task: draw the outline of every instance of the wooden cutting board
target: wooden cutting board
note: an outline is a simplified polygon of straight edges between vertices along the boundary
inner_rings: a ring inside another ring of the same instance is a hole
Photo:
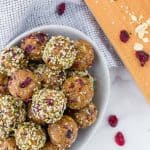
[[[136,81],[140,88],[143,92],[146,98],[150,101],[150,59],[146,62],[144,66],[141,66],[139,59],[136,56],[137,51],[144,51],[146,54],[150,55],[150,33],[149,35],[150,29],[150,0],[85,0],[85,1],[95,17],[97,21],[100,25],[114,47],[116,51]],[[125,43],[120,40],[120,33],[122,30],[126,30],[129,34],[130,37],[128,41]]]

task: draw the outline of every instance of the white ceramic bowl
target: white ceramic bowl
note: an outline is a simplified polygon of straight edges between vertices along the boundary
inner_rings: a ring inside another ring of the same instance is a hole
[[[92,126],[86,129],[82,129],[79,133],[78,139],[77,140],[74,145],[69,149],[74,150],[83,150],[87,147],[86,146],[90,139],[100,127],[104,114],[105,110],[107,106],[109,97],[110,89],[110,79],[108,69],[105,61],[97,47],[95,43],[88,37],[83,33],[76,29],[70,27],[57,25],[48,25],[44,26],[41,26],[33,29],[22,34],[9,43],[6,47],[10,47],[19,43],[19,41],[31,33],[35,32],[40,31],[47,33],[49,36],[54,35],[62,35],[70,37],[72,39],[83,39],[91,43],[95,51],[95,63],[91,69],[90,72],[94,77],[96,81],[95,82],[95,95],[94,100],[99,111],[98,113],[98,117],[96,123]]]

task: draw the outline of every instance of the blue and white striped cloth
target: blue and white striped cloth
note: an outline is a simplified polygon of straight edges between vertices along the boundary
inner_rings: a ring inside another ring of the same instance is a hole
[[[58,24],[70,26],[78,29],[85,33],[92,39],[96,42],[99,48],[99,49],[105,58],[107,62],[109,68],[112,67],[122,66],[120,59],[117,56],[104,34],[96,22],[94,18],[89,10],[83,0],[0,0],[0,49],[3,49],[9,41],[10,41],[18,35],[30,29],[41,25],[52,24]],[[65,2],[66,4],[66,9],[65,13],[61,16],[58,15],[55,10],[56,10],[56,6],[61,2]]]

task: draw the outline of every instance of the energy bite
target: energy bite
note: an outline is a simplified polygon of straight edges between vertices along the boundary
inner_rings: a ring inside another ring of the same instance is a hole
[[[0,111],[1,109],[0,118],[0,126],[2,127],[4,126],[6,128],[11,128],[12,131],[19,123],[20,123],[24,121],[25,121],[26,117],[26,113],[24,105],[22,101],[18,99],[13,97],[10,95],[7,95],[0,97]]]
[[[61,91],[52,90],[48,89],[44,89],[37,91],[32,97],[31,112],[33,117],[34,117],[33,119],[39,120],[48,124],[50,123],[54,123],[62,118],[64,111],[66,107],[66,103],[67,101],[65,96],[63,92]]]
[[[71,67],[76,57],[77,52],[76,48],[74,44],[74,41],[70,40],[69,37],[59,36],[53,36],[47,43],[43,53],[43,59],[46,64],[53,70],[62,70],[67,69]]]
[[[51,142],[47,142],[43,148],[41,149],[44,150],[66,150],[64,148],[60,147],[57,146],[52,144]]]
[[[19,70],[14,73],[9,80],[8,85],[9,92],[15,97],[19,97],[20,98],[24,101],[28,101],[31,97],[34,91],[37,90],[40,84],[38,81],[38,77],[33,73],[29,70],[25,69],[27,70]]]
[[[26,113],[25,108],[23,102],[18,99],[14,98],[13,97],[9,95],[4,95],[6,96],[1,96],[0,99],[0,113],[1,111],[0,116],[0,144],[1,144],[10,136],[13,131],[18,125],[19,124],[24,121],[25,121],[26,117]]]
[[[89,104],[92,100],[94,93],[93,82],[94,81],[89,78],[77,76],[74,76],[69,78],[64,82],[63,86],[63,90],[66,95],[67,99],[67,106],[72,109],[77,109],[77,110],[81,109]]]
[[[18,129],[15,132],[16,145],[17,145],[20,150],[38,150],[45,146],[44,145],[46,141],[46,135],[40,126],[35,124],[31,122],[24,122],[23,124],[19,125]]]
[[[53,71],[55,70],[52,70],[44,64],[40,64],[36,70],[34,71],[39,77],[42,82],[44,87],[47,87],[53,89],[60,89],[61,85],[62,85],[66,78],[66,73],[65,71],[57,70]]]
[[[17,150],[18,149],[16,145],[15,139],[13,138],[9,138],[7,139],[1,144],[0,145],[0,150]]]
[[[16,46],[15,47],[9,48],[6,49],[0,52],[0,70],[3,70],[8,73],[6,74],[9,76],[16,71],[16,70],[21,69],[26,67],[28,62],[25,56],[24,51],[20,48]]]
[[[65,148],[69,148],[75,141],[77,137],[78,133],[78,127],[76,123],[71,117],[67,116],[63,116],[63,118],[55,123],[56,124],[50,124],[48,128],[48,132],[51,142],[55,145]]]
[[[40,60],[42,59],[42,55],[45,45],[48,40],[48,36],[44,33],[38,32],[37,33],[33,33],[28,36],[21,41],[21,47],[25,52],[27,56],[28,56],[30,60]]]
[[[92,101],[91,103],[82,109],[76,112],[75,112],[74,116],[75,120],[78,124],[80,128],[86,128],[90,126],[96,121],[97,117],[97,112],[98,112],[96,107],[93,103]]]
[[[93,64],[94,58],[94,52],[92,47],[91,44],[86,41],[83,40],[79,40],[75,42],[76,47],[78,52],[72,68],[75,70],[82,71],[86,70],[88,68]]]

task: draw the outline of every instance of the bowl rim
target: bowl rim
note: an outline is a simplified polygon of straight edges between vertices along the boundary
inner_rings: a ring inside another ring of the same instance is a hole
[[[65,30],[69,32],[74,32],[78,35],[80,36],[80,35],[86,39],[88,39],[88,41],[90,41],[95,48],[96,53],[100,56],[101,62],[104,68],[104,70],[103,70],[106,76],[107,80],[107,86],[106,84],[107,89],[106,94],[107,94],[105,99],[106,103],[105,101],[102,112],[99,119],[97,119],[97,123],[96,124],[92,130],[92,132],[91,136],[87,137],[86,142],[82,145],[81,149],[84,150],[87,146],[89,142],[96,133],[96,132],[101,126],[101,122],[103,121],[106,110],[108,105],[110,94],[110,77],[109,70],[107,66],[106,61],[102,55],[96,44],[93,40],[90,39],[90,37],[81,31],[75,28],[63,25],[57,25],[53,24],[55,25],[46,25],[38,26],[36,27],[26,31],[17,36],[6,45],[5,48],[8,48],[12,46],[22,39],[26,36],[34,32],[38,32],[39,30],[39,32],[43,30],[54,29],[58,28],[62,30]]]

